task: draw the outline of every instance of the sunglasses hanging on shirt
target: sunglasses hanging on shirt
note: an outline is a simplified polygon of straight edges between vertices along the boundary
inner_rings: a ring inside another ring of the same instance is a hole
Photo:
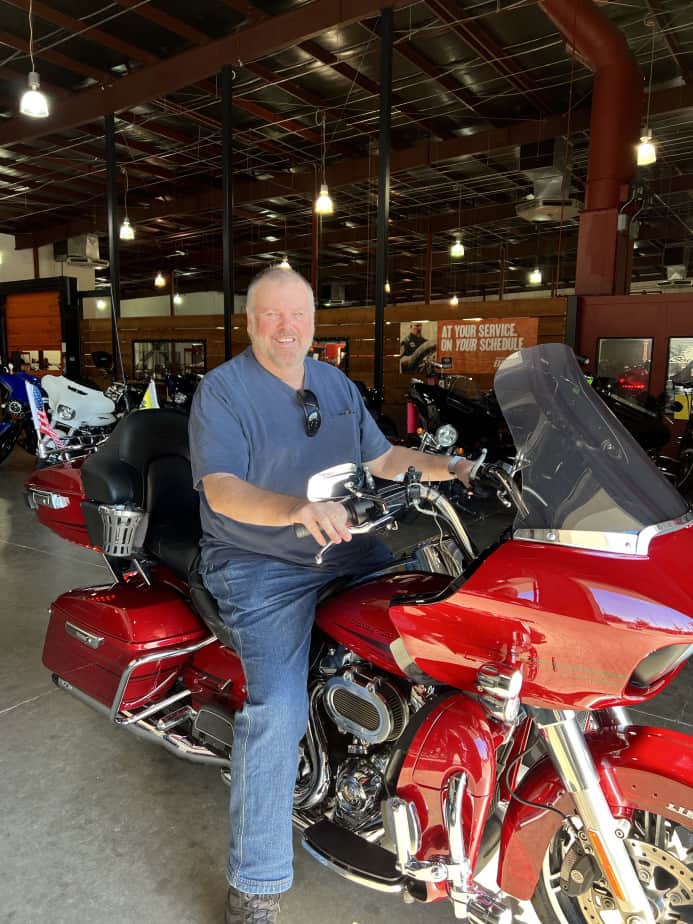
[[[305,389],[301,391],[297,391],[297,396],[304,413],[304,423],[306,435],[313,438],[318,432],[321,425],[321,416],[319,403],[315,393],[308,389]]]

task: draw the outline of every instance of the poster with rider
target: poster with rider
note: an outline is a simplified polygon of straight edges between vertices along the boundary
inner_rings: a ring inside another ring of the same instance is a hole
[[[521,348],[536,345],[538,336],[538,318],[524,317],[516,318],[461,319],[457,321],[446,320],[437,322],[437,350],[438,360],[449,372],[471,374],[494,373],[500,364],[507,356]]]
[[[427,364],[436,360],[436,354],[438,339],[438,321],[412,321],[400,323],[400,373],[415,374],[424,372]]]

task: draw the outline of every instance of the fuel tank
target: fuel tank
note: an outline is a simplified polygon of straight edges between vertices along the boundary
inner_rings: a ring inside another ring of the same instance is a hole
[[[390,606],[392,599],[402,595],[436,594],[449,584],[450,578],[444,575],[419,572],[405,572],[396,574],[383,576],[359,583],[330,597],[318,607],[316,619],[318,627],[330,637],[364,659],[393,674],[408,676],[402,666],[402,658],[393,653],[392,645],[400,638],[390,618]]]

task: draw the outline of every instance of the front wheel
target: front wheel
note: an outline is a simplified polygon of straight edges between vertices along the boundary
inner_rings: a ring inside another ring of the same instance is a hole
[[[693,924],[693,825],[675,823],[645,810],[634,810],[631,820],[631,829],[627,844],[631,858],[649,901],[656,924]],[[571,870],[578,868],[579,840],[571,826],[564,825],[554,837],[546,853],[539,882],[532,899],[533,906],[542,924],[619,924],[623,918],[601,873],[596,873],[590,886],[578,896],[570,897],[563,886],[570,880]]]
[[[11,452],[17,441],[19,429],[19,424],[15,423],[11,423],[7,425],[0,425],[0,427],[4,427],[0,433],[0,464],[4,461]]]

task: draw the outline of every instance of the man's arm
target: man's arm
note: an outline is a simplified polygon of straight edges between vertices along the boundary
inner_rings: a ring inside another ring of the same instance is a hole
[[[398,446],[392,446],[385,454],[368,463],[369,470],[377,477],[390,480],[403,473],[411,466],[421,473],[423,481],[444,481],[456,478],[460,480],[468,487],[470,486],[469,475],[475,463],[462,457],[419,452],[409,448]],[[448,466],[455,457],[459,460],[455,464],[455,475],[450,474]]]
[[[303,525],[320,545],[326,545],[325,534],[332,542],[351,541],[351,536],[347,528],[347,514],[343,505],[332,501],[314,502],[259,488],[229,473],[216,473],[202,477],[202,485],[208,504],[214,512],[250,525],[284,527],[296,524]]]

